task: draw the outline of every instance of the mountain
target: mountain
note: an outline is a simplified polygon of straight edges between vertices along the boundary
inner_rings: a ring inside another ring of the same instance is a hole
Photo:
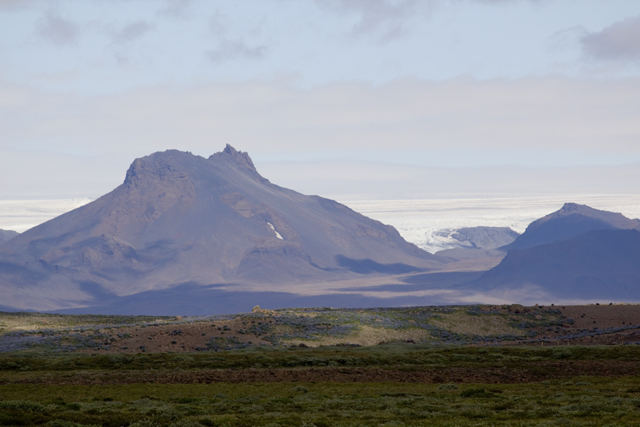
[[[531,223],[523,234],[518,237],[512,243],[499,248],[505,251],[512,249],[522,249],[571,238],[592,230],[631,229],[640,230],[640,220],[627,218],[621,214],[594,209],[587,206],[573,203],[566,203],[561,209]]]
[[[5,242],[11,239],[19,234],[18,232],[11,230],[4,230],[0,229],[0,243]]]
[[[20,308],[47,309],[67,308],[99,303],[103,300],[181,285],[241,284],[287,284],[314,283],[371,274],[402,273],[427,270],[441,265],[442,260],[405,241],[394,228],[366,217],[337,202],[317,196],[308,196],[274,185],[260,175],[248,155],[228,145],[223,151],[206,158],[174,150],[157,153],[135,160],[128,170],[123,184],[101,198],[22,233],[4,244],[0,250],[0,291],[3,296],[3,304]]]
[[[524,302],[539,294],[551,301],[555,298],[579,300],[599,299],[603,301],[640,301],[640,230],[603,229],[590,231],[572,238],[520,250],[512,249],[498,266],[486,272],[477,280],[466,285],[467,288],[482,292],[499,290],[512,293],[519,290],[526,290],[530,295],[520,294],[520,301]]]

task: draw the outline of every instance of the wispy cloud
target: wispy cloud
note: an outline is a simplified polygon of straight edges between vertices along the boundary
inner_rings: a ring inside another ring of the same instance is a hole
[[[24,9],[41,0],[0,0],[0,10],[4,9],[5,10],[13,10]]]
[[[588,34],[581,39],[583,51],[589,56],[596,59],[614,61],[636,61],[640,60],[640,16],[636,17],[631,17],[615,23],[601,31]]]
[[[166,6],[159,10],[158,9],[158,14],[163,16],[172,17],[183,17],[191,4],[193,0],[166,0]]]
[[[154,28],[154,26],[143,20],[128,24],[118,30],[113,32],[113,42],[117,44],[125,44],[133,41],[143,36]]]
[[[316,0],[317,5],[342,13],[354,13],[358,15],[358,20],[351,29],[351,35],[355,36],[370,35],[375,35],[380,42],[387,42],[405,35],[409,31],[408,21],[418,13],[422,11],[432,3],[431,1],[407,0]]]
[[[260,59],[265,56],[267,49],[266,45],[250,46],[240,40],[233,40],[221,39],[218,43],[217,47],[206,52],[207,57],[214,62],[222,62],[237,59]]]
[[[36,23],[36,27],[38,34],[56,45],[69,45],[75,43],[78,37],[79,31],[78,25],[71,21],[64,18],[52,11],[48,11],[43,18]]]
[[[239,59],[260,59],[266,55],[268,49],[266,45],[250,45],[240,38],[233,38],[228,35],[229,31],[225,16],[218,11],[209,20],[209,28],[217,42],[217,46],[212,49],[208,50],[205,54],[210,60],[217,63]]]
[[[356,37],[369,36],[381,44],[399,39],[410,34],[416,17],[429,17],[435,9],[443,6],[447,2],[434,0],[314,0],[318,6],[340,13],[354,14],[358,16],[357,21],[351,28],[349,32],[351,36]],[[477,3],[492,6],[506,5],[516,3],[544,3],[550,0],[451,0],[450,3]]]

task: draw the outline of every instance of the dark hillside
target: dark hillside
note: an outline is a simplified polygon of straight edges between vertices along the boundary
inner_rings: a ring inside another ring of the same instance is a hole
[[[636,230],[594,230],[573,238],[520,250],[511,250],[499,265],[483,274],[478,280],[467,286],[474,289],[516,289],[524,287],[536,288],[552,298],[571,298],[575,300],[600,299],[610,301],[640,301],[640,232]]]

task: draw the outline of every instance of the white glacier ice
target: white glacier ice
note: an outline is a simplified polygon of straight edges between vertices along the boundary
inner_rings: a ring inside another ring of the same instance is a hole
[[[387,224],[393,225],[405,239],[432,253],[446,249],[462,247],[461,243],[450,236],[459,228],[480,226],[501,227],[509,227],[521,234],[531,222],[561,208],[565,202],[574,202],[598,209],[621,213],[630,218],[640,218],[640,195],[591,195],[555,196],[497,197],[457,197],[433,199],[403,200],[373,200],[341,201],[346,205],[358,212]]]
[[[0,229],[22,232],[62,214],[91,202],[90,198],[76,198],[72,199],[27,200],[0,200]]]

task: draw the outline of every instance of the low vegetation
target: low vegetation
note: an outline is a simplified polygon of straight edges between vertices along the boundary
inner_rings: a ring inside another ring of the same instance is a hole
[[[590,308],[499,306],[460,306],[387,309],[316,309],[258,310],[240,315],[188,318],[164,317],[72,316],[25,313],[0,313],[0,425],[93,426],[454,426],[462,425],[493,426],[621,426],[640,425],[640,347],[633,341],[638,328],[631,308],[626,307],[624,324],[607,313],[625,311],[614,307]],[[581,333],[596,339],[578,345]],[[570,309],[579,314],[576,321],[566,316]],[[611,345],[597,345],[606,338]],[[596,317],[598,309],[607,315]]]

